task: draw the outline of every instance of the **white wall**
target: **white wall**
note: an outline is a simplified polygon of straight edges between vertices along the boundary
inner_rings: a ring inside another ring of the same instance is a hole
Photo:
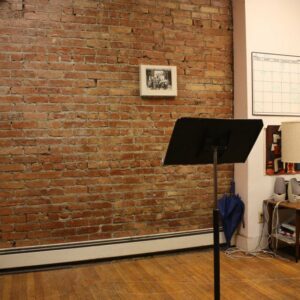
[[[300,117],[290,117],[252,116],[252,93],[251,70],[251,52],[262,52],[291,55],[300,55],[300,39],[299,35],[300,21],[299,15],[300,9],[300,0],[233,0],[234,36],[234,87],[235,109],[235,118],[259,118],[263,119],[265,129],[269,125],[278,125],[284,121],[300,120]],[[246,205],[245,220],[246,228],[242,229],[238,241],[239,246],[249,249],[255,247],[260,234],[261,225],[258,223],[259,213],[262,209],[262,200],[269,198],[272,194],[276,176],[265,176],[265,130],[263,130],[260,135],[245,165],[237,164],[235,167],[235,178],[237,189]],[[287,180],[296,176],[286,175]]]

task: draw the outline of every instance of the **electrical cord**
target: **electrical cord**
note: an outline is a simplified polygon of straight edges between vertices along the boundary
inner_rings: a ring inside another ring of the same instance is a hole
[[[273,210],[272,218],[272,222],[271,237],[268,237],[272,240],[271,241],[272,248],[275,254],[277,254],[278,244],[278,240],[277,238],[273,239],[272,237],[277,235],[277,234],[279,227],[279,210],[278,208],[281,202],[283,202],[283,200],[277,202]],[[275,239],[275,244],[274,242]]]
[[[225,250],[225,254],[229,257],[234,259],[237,258],[252,258],[271,259],[276,257],[285,260],[287,260],[277,255],[278,239],[275,239],[275,245],[273,244],[274,240],[272,237],[273,234],[276,234],[279,227],[279,208],[278,210],[279,205],[283,200],[277,202],[273,210],[272,218],[272,222],[271,233],[267,233],[267,245],[263,246],[262,244],[265,229],[265,225],[269,223],[269,218],[270,218],[268,213],[267,206],[264,202],[263,207],[263,211],[264,221],[262,226],[259,240],[257,245],[254,249],[250,250],[245,250],[238,247],[231,247]],[[271,243],[273,250],[265,250]]]

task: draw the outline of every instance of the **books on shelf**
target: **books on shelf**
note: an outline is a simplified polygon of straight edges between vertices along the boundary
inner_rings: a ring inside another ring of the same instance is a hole
[[[292,238],[295,238],[295,233],[296,229],[294,225],[289,224],[285,223],[282,223],[279,228],[278,231],[279,234]]]
[[[278,234],[285,236],[289,238],[294,239],[295,237],[295,233],[291,233],[281,229],[280,227],[278,230]]]
[[[274,238],[285,242],[286,243],[291,244],[295,244],[295,238],[288,236],[278,233],[274,234],[271,236],[274,237]]]
[[[278,229],[277,232],[277,238],[283,239],[287,242],[293,243],[291,242],[295,241],[295,233],[296,229],[294,225],[286,223],[282,223]]]
[[[296,229],[295,225],[290,224],[286,223],[282,223],[280,226],[282,229],[292,233],[294,233]]]

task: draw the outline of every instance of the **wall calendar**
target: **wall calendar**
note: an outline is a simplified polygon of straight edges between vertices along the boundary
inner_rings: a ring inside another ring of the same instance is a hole
[[[300,56],[283,55],[257,52],[252,52],[252,111],[253,115],[272,115],[291,116],[300,115]]]

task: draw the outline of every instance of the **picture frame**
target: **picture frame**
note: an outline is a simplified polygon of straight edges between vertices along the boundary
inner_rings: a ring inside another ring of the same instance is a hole
[[[154,96],[163,97],[173,97],[177,96],[177,66],[145,65],[140,65],[140,96],[145,97],[156,97]]]

